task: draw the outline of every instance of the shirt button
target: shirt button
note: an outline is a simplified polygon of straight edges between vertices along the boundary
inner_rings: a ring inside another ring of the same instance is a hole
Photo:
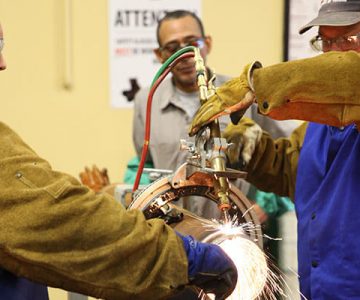
[[[317,268],[318,266],[318,262],[316,261],[312,261],[312,263],[311,264],[313,268]]]
[[[316,217],[316,214],[314,213],[312,213],[311,218],[313,221]]]

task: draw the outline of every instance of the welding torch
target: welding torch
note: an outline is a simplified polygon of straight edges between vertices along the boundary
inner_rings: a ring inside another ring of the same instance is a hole
[[[226,171],[226,158],[224,152],[228,144],[221,137],[220,127],[218,119],[216,119],[207,125],[210,130],[210,136],[214,141],[214,149],[212,157],[210,161],[213,169],[220,172]],[[209,88],[207,77],[207,71],[202,57],[199,48],[195,48],[194,51],[195,66],[197,74],[197,84],[199,89],[199,93],[200,103],[203,104],[213,93],[213,87]],[[231,206],[228,197],[229,187],[228,178],[220,176],[215,176],[216,180],[218,181],[219,187],[217,194],[219,200],[218,207],[222,213],[223,221],[226,223],[230,222],[229,210]]]

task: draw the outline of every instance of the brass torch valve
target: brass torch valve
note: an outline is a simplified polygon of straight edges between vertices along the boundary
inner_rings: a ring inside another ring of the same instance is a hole
[[[209,124],[210,131],[210,135],[213,140],[213,149],[212,154],[210,160],[212,168],[216,171],[226,171],[226,161],[225,152],[227,145],[226,141],[221,138],[220,126],[218,120],[216,120]],[[195,66],[197,74],[197,82],[199,90],[199,96],[201,104],[207,101],[210,96],[214,94],[214,87],[212,81],[208,82],[207,77],[207,71],[202,57],[199,48],[195,48],[194,52]],[[217,195],[219,200],[218,207],[222,211],[224,220],[225,222],[229,222],[229,216],[228,212],[231,206],[228,197],[229,186],[227,177],[215,177],[219,184],[219,189]]]
[[[211,166],[215,171],[226,171],[226,157],[225,152],[227,147],[227,143],[225,139],[221,137],[220,128],[218,120],[216,120],[209,125],[211,137],[213,142],[211,156],[210,158]],[[217,194],[219,201],[218,206],[223,214],[223,218],[226,223],[230,221],[230,217],[228,212],[231,207],[228,196],[229,188],[228,178],[216,175],[215,177],[219,184],[219,188]]]
[[[201,104],[203,104],[208,98],[208,94],[207,75],[207,71],[205,66],[204,61],[200,53],[200,49],[199,48],[195,48],[194,52],[195,66],[197,74],[197,83],[199,90],[199,96]]]

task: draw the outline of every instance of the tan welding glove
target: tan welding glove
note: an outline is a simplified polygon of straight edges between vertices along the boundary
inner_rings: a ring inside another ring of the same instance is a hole
[[[190,136],[194,135],[202,127],[217,118],[223,115],[229,114],[234,112],[238,112],[242,115],[250,105],[254,103],[255,99],[253,92],[251,81],[252,72],[257,68],[261,67],[260,62],[254,62],[254,63],[247,65],[244,69],[242,74],[238,77],[230,80],[215,90],[215,94],[208,99],[200,108],[195,115],[189,131]]]
[[[261,127],[252,120],[248,118],[243,117],[237,125],[229,124],[224,131],[222,135],[230,144],[227,151],[227,156],[231,164],[235,164],[240,161],[243,166],[247,165],[251,159],[256,147],[260,140],[262,135],[262,131]]]
[[[92,169],[85,167],[83,172],[80,172],[79,176],[82,183],[82,184],[87,186],[95,192],[99,192],[106,186],[110,184],[110,183],[106,168],[99,170],[97,166],[93,165]]]
[[[326,124],[339,127],[354,123],[360,124],[360,54],[353,51],[341,52],[333,51],[312,58],[292,61],[271,66],[255,70],[253,74],[253,83],[260,112],[277,120],[294,119],[309,121]]]

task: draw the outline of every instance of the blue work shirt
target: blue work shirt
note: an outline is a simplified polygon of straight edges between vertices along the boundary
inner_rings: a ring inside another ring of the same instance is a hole
[[[30,281],[24,278],[20,278],[5,270],[0,268],[0,299],[13,300],[48,300],[48,294],[47,287]]]
[[[298,165],[295,199],[296,210],[298,221],[298,256],[300,283],[300,289],[306,298],[314,300],[351,299],[360,299],[360,160],[360,136],[354,124],[343,128],[337,128],[330,126],[310,123],[307,130]]]

